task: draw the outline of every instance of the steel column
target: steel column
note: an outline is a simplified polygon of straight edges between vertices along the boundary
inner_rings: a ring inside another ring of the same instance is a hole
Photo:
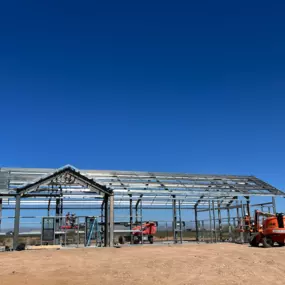
[[[110,247],[113,247],[114,245],[114,195],[111,195],[110,198],[110,229],[109,227],[110,235]]]
[[[195,206],[195,211],[194,209],[195,215],[195,221],[196,235],[196,240],[198,243],[199,239],[199,232],[198,221],[198,217],[197,206]]]
[[[61,198],[56,198],[56,209],[55,213],[56,217],[59,217],[60,216],[61,208],[60,204],[61,200]],[[56,218],[56,230],[60,229],[59,228],[59,218]]]
[[[237,215],[238,225],[240,224],[240,215],[238,202],[239,202],[237,199],[236,203],[237,207],[236,206],[236,211]]]
[[[236,210],[237,216],[237,222],[238,230],[240,230],[241,226],[240,211],[239,212],[240,205],[239,204],[239,200],[236,200],[236,204],[237,206]],[[240,238],[241,240],[241,236],[240,234]]]
[[[0,198],[0,231],[1,231],[2,217],[2,198]]]
[[[181,210],[181,202],[179,199],[178,203],[179,219],[179,229],[180,233],[179,231],[180,235],[179,235],[180,237],[180,241],[181,245],[183,242],[182,229],[182,225]]]
[[[143,229],[142,231],[143,227],[143,216],[142,211],[143,209],[142,200],[141,198],[140,205],[140,218],[141,232],[141,244],[145,243],[144,242],[143,239]]]
[[[213,217],[213,223],[215,238],[215,242],[217,242],[217,238],[216,227],[216,223],[215,208],[215,203],[216,202],[212,201],[212,205]]]
[[[142,196],[144,195],[141,194],[139,199],[137,201],[135,207],[135,221],[136,225],[137,225],[139,221],[138,216],[138,208],[141,203],[142,199]]]
[[[13,243],[13,248],[15,251],[16,247],[17,249],[19,236],[20,224],[20,204],[21,198],[19,194],[17,194],[15,198],[16,198],[15,212],[14,219],[14,226]]]
[[[134,244],[134,237],[132,233],[133,223],[133,213],[132,200],[133,202],[132,198],[132,194],[129,195],[130,199],[129,203],[130,217],[130,236],[131,244]]]
[[[273,214],[276,214],[276,202],[275,197],[272,197],[272,202]]]
[[[246,208],[247,214],[250,218],[251,217],[250,202],[250,197],[246,196],[248,197],[244,197],[246,198]]]
[[[229,238],[231,238],[232,237],[231,224],[230,209],[227,209],[227,214],[228,222],[228,226]]]
[[[244,230],[244,225],[245,227],[244,222],[244,206],[242,201],[240,201],[241,205],[241,212],[242,216],[241,217],[241,229]],[[240,233],[241,241],[241,243],[244,243],[244,233],[242,230]]]
[[[218,215],[219,231],[219,237],[221,242],[223,238],[222,231],[222,223],[221,210],[220,208],[221,204],[219,200],[218,203]]]
[[[201,223],[202,231],[201,230],[202,234],[202,235],[200,239],[204,242],[205,242],[205,229],[204,222],[202,219]]]
[[[209,223],[210,229],[211,243],[213,243],[213,236],[212,223],[211,208],[211,201],[209,201]]]
[[[62,218],[63,214],[63,198],[61,198],[60,201],[60,215]]]
[[[104,211],[105,199],[103,199],[100,209],[101,209],[101,218],[100,233],[101,238],[100,245],[100,246],[104,245],[102,243],[102,241],[105,237],[104,233],[105,231],[104,215]]]
[[[104,246],[107,247],[109,246],[109,206],[109,199],[108,195],[105,195],[104,198],[105,201],[104,206],[104,214],[105,218],[104,225],[105,223],[104,230]]]
[[[173,218],[173,226],[172,224],[173,230],[173,236],[174,242],[176,245],[177,241],[177,228],[176,230],[177,224],[177,214],[176,207],[177,209],[176,204],[176,196],[174,195],[172,195],[173,199],[172,202]]]

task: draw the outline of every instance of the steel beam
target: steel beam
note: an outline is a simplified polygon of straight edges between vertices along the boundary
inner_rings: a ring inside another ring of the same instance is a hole
[[[95,192],[99,194],[106,195],[111,195],[113,191],[104,186],[97,183],[92,179],[88,178],[88,177],[83,175],[78,171],[72,167],[66,166],[46,176],[40,176],[38,180],[34,182],[29,183],[17,188],[17,193],[23,195],[30,192],[35,192],[39,191],[41,186],[53,183],[57,185],[60,184],[65,184],[71,185],[78,184],[87,187],[91,189]],[[62,183],[61,180],[65,180]]]
[[[235,205],[237,206],[222,207],[221,206],[220,210],[224,210],[231,209],[241,208],[241,205]],[[199,209],[196,211],[201,212],[205,212],[209,210],[206,208],[202,209]]]
[[[206,195],[201,195],[199,199],[196,203],[194,207],[194,208],[198,208],[197,207],[202,200],[205,196]]]
[[[19,234],[20,226],[20,205],[21,199],[20,195],[16,195],[16,202],[14,223],[14,227],[13,242],[13,248],[15,251],[18,245]]]
[[[251,207],[259,207],[267,205],[272,205],[272,202],[268,202],[266,203],[252,204],[251,203]]]

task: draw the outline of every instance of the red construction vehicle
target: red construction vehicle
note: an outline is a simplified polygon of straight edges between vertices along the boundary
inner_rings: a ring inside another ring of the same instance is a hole
[[[250,245],[254,247],[258,247],[261,242],[265,248],[272,247],[276,242],[280,246],[284,246],[285,234],[285,227],[284,229],[285,221],[285,214],[281,213],[276,214],[266,213],[256,210],[255,213],[255,218],[253,223],[251,226],[251,231],[252,233],[250,241]],[[261,223],[260,217],[267,217]]]
[[[152,244],[154,240],[154,235],[156,234],[157,230],[157,223],[155,222],[148,222],[150,221],[146,222],[141,225],[137,225],[134,227],[132,229],[131,235],[132,235],[134,243],[137,244],[141,243],[142,242],[147,241]],[[131,237],[129,236],[119,236],[118,240],[120,244],[124,244],[126,242],[131,242]]]
[[[71,216],[69,212],[66,214],[65,221],[65,225],[63,225],[59,228],[66,230],[74,229],[78,229],[78,225],[76,223],[76,216],[75,214],[71,214]]]
[[[133,228],[134,232],[132,233],[134,237],[134,243],[139,243],[142,241],[142,237],[145,239],[143,240],[148,240],[152,245],[153,241],[153,237],[156,232],[157,232],[157,228],[156,223],[152,222],[147,222],[143,224],[141,225],[143,226],[139,225]]]

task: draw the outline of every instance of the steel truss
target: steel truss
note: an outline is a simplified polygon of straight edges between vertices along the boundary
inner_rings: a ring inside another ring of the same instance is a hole
[[[78,209],[100,209],[106,221],[105,229],[110,228],[110,235],[105,232],[105,242],[113,244],[113,225],[110,221],[114,220],[114,209],[129,209],[130,231],[133,223],[133,206],[135,206],[137,223],[139,209],[173,209],[173,231],[175,243],[179,237],[182,242],[181,231],[176,225],[179,218],[181,228],[181,214],[177,215],[177,211],[193,209],[195,212],[196,238],[199,239],[199,230],[198,213],[202,211],[208,211],[212,222],[215,226],[217,213],[219,228],[221,224],[221,210],[229,211],[234,201],[243,198],[248,200],[247,206],[249,210],[249,201],[251,196],[284,197],[285,193],[265,182],[253,176],[223,175],[200,175],[176,173],[142,172],[119,171],[79,170],[71,166],[66,166],[60,169],[0,168],[0,226],[1,224],[1,209],[15,208],[15,222],[14,237],[18,235],[19,226],[16,221],[21,209],[38,208],[51,208],[62,214],[58,209],[63,203],[65,208]]]

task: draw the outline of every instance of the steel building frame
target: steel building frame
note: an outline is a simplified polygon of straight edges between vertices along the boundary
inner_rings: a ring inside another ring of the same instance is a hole
[[[47,207],[49,198],[54,196],[53,207],[58,208],[58,201],[68,207],[87,209],[93,209],[97,208],[104,212],[106,223],[109,223],[110,235],[106,234],[106,241],[110,238],[109,244],[113,245],[113,231],[114,209],[129,209],[130,232],[133,224],[133,207],[135,207],[137,223],[138,217],[138,212],[141,208],[148,209],[172,209],[173,215],[173,226],[174,242],[176,242],[180,231],[177,227],[178,215],[181,210],[195,210],[196,232],[198,241],[198,212],[209,211],[209,216],[213,215],[213,223],[216,221],[215,214],[217,210],[219,227],[221,226],[221,210],[229,210],[240,197],[246,200],[246,209],[250,211],[250,197],[255,196],[272,197],[272,203],[275,212],[275,197],[284,197],[285,193],[265,182],[253,176],[225,175],[200,175],[176,173],[120,171],[79,170],[68,165],[60,169],[0,168],[0,218],[1,216],[1,208],[10,205],[15,207],[15,218],[14,241],[18,233],[19,225],[17,224],[20,208],[39,207]],[[20,198],[25,198],[21,203]]]

